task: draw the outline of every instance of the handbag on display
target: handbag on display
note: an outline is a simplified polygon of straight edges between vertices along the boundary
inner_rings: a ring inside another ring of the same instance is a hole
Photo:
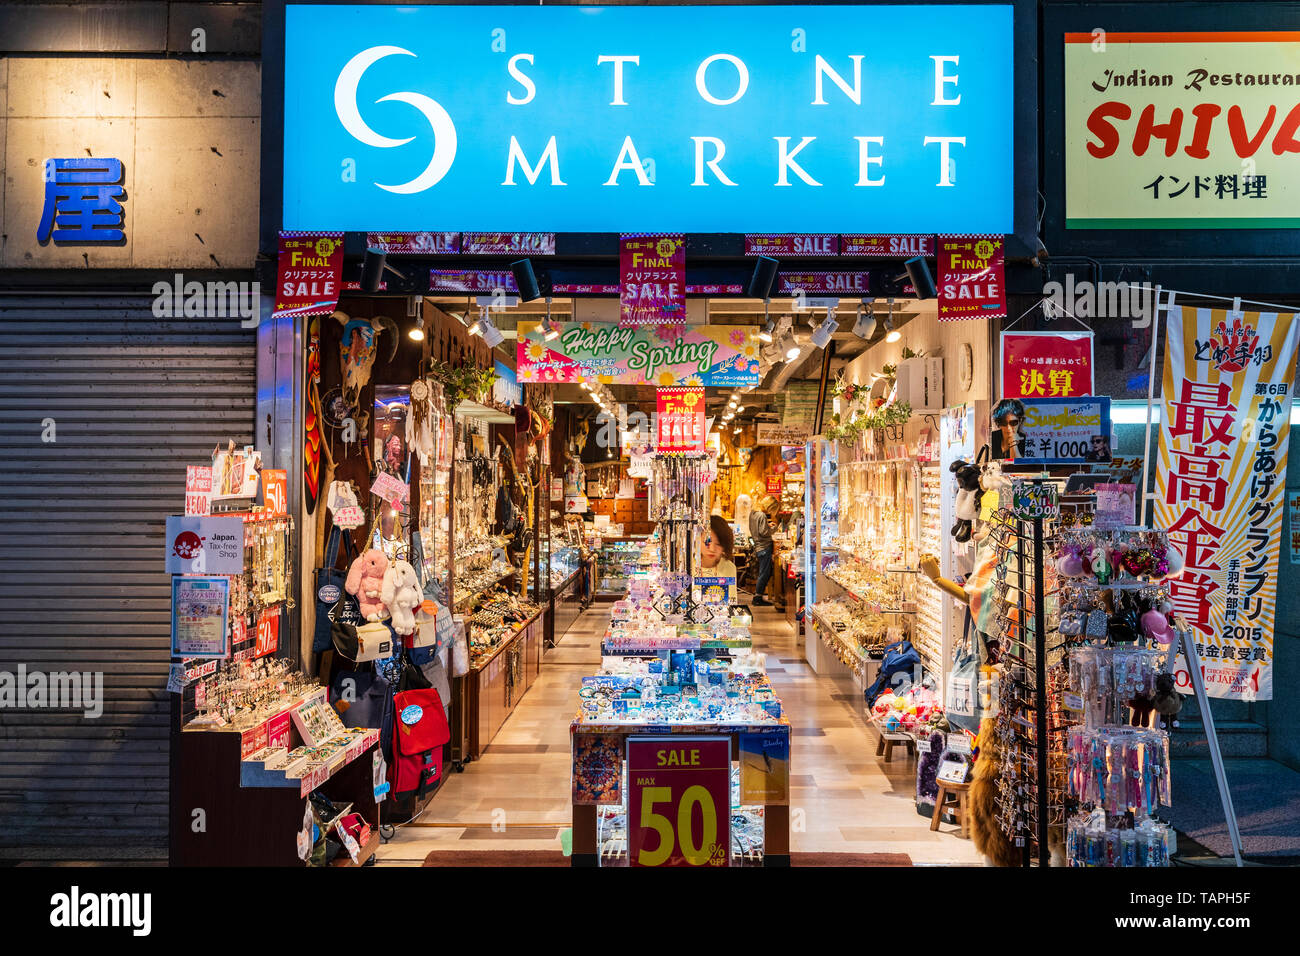
[[[437,601],[430,588],[431,581],[425,572],[422,542],[418,531],[411,534],[410,562],[420,580],[420,585],[425,600],[415,613],[416,629],[407,639],[407,646],[412,648],[437,647],[436,613]],[[434,605],[435,613],[429,613],[424,608],[430,601]]]
[[[392,657],[395,645],[391,629],[387,624],[379,622],[350,623],[347,619],[348,609],[345,597],[341,597],[331,609],[328,618],[331,623],[330,635],[333,648],[343,658],[358,663]]]
[[[390,682],[380,675],[369,671],[340,671],[330,684],[329,701],[339,715],[345,727],[381,728],[385,709],[389,707],[393,691]]]
[[[946,685],[945,700],[945,714],[951,726],[977,733],[982,715],[979,696],[980,663],[979,654],[973,649],[971,640],[972,618],[968,608],[964,622],[962,643],[955,649],[953,665]]]
[[[329,650],[331,646],[331,610],[342,599],[349,603],[353,614],[343,618],[350,623],[359,623],[362,619],[359,608],[345,593],[344,584],[348,570],[336,568],[340,542],[344,544],[348,567],[356,557],[352,536],[335,525],[329,535],[323,566],[315,570],[314,581],[316,612],[312,651],[319,652]]]
[[[394,759],[390,769],[393,794],[398,799],[424,796],[437,787],[442,777],[444,745],[450,741],[451,735],[441,697],[436,689],[401,691],[394,698],[395,713],[393,753]]]
[[[884,654],[876,680],[864,693],[865,700],[868,707],[872,707],[877,697],[892,686],[891,679],[897,674],[906,674],[914,669],[920,662],[920,654],[907,639],[884,646]]]

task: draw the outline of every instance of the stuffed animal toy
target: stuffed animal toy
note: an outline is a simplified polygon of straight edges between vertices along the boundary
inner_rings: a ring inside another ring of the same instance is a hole
[[[978,518],[982,491],[980,482],[981,467],[958,459],[950,467],[950,471],[954,474],[957,487],[955,510],[956,520],[950,532],[958,543],[963,543],[970,540],[974,523]]]
[[[389,567],[384,575],[381,593],[381,600],[391,613],[393,630],[399,635],[407,635],[414,632],[417,625],[415,611],[423,602],[423,595],[414,567],[406,561],[396,560]]]
[[[382,551],[370,549],[361,554],[351,565],[345,583],[345,590],[357,598],[361,613],[367,621],[378,622],[387,617],[387,609],[382,599],[384,578],[389,566],[389,561]]]
[[[975,847],[985,858],[987,865],[1008,867],[1021,865],[1022,853],[1000,829],[996,820],[999,765],[997,733],[994,718],[986,718],[981,722],[978,742],[979,752],[973,769],[969,800],[970,832]]]
[[[1168,727],[1181,710],[1184,702],[1184,696],[1175,689],[1174,677],[1168,673],[1161,673],[1156,677],[1154,700],[1154,709],[1163,719],[1164,724]]]

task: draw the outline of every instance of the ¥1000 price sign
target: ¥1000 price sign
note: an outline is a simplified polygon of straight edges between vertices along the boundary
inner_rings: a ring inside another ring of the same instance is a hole
[[[633,866],[728,866],[730,858],[730,809],[731,741],[729,737],[630,737],[627,741],[629,862]]]

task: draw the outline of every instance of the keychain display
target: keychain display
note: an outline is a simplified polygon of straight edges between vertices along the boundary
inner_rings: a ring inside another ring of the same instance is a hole
[[[1158,806],[1171,804],[1170,783],[1170,760],[1168,736],[1162,731],[1128,727],[1102,727],[1095,729],[1073,729],[1068,736],[1068,793],[1082,804],[1104,810],[1108,815],[1121,816],[1131,813],[1136,821],[1152,818]]]
[[[1175,833],[1168,825],[1148,820],[1132,828],[1108,827],[1105,814],[1099,810],[1089,814],[1082,813],[1072,816],[1067,823],[1066,856],[1068,867],[1169,867]]]

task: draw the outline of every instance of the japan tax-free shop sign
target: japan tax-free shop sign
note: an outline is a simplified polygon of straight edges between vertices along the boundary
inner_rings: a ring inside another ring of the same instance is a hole
[[[1009,233],[1012,229],[1012,6],[640,6],[636,7],[291,5],[285,9],[284,228],[290,230],[530,230],[572,232],[627,231],[858,231],[866,223],[885,233]]]
[[[1066,224],[1068,229],[1293,228],[1300,226],[1300,32],[1098,32],[1065,34],[1065,123]]]

